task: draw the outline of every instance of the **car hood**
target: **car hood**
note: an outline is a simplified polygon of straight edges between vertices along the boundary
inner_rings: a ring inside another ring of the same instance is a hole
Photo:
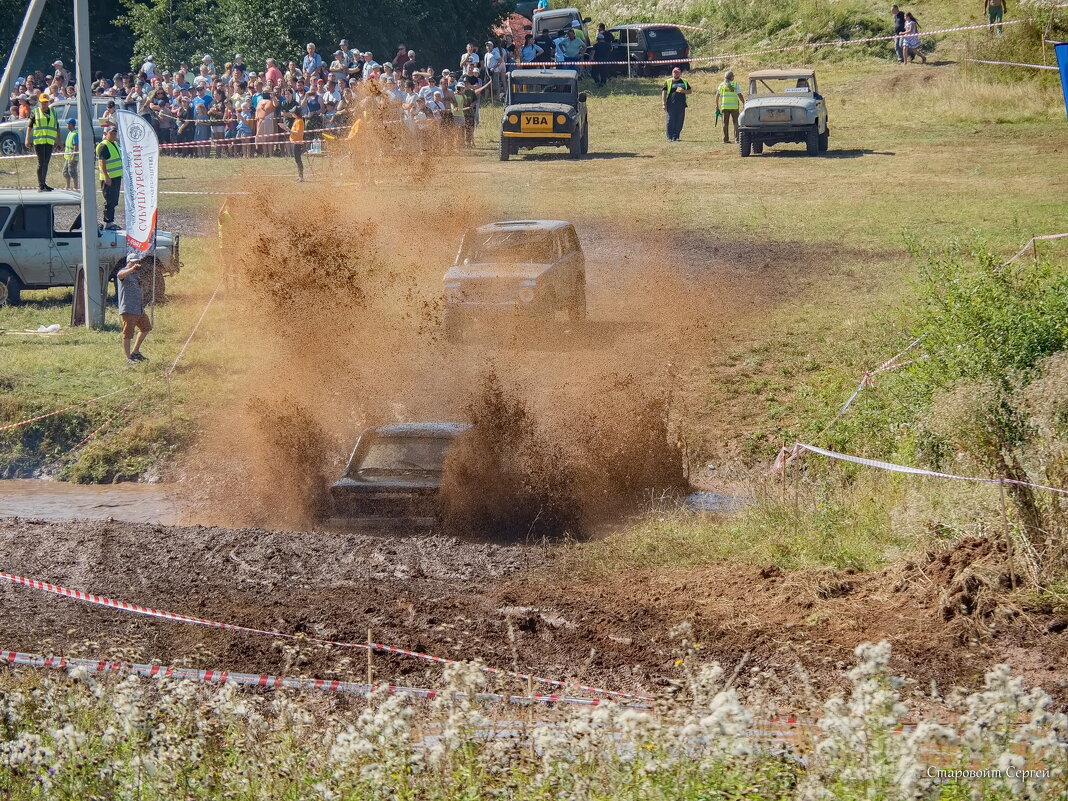
[[[470,264],[461,266],[453,266],[445,273],[444,282],[451,282],[481,279],[498,279],[504,281],[513,281],[534,280],[547,271],[546,265],[538,264],[523,264],[511,265],[506,269],[502,269],[490,264]]]
[[[814,109],[818,106],[818,101],[812,96],[799,96],[795,97],[779,95],[774,96],[759,96],[751,98],[747,97],[745,103],[745,108],[780,108],[787,107],[791,108]]]
[[[523,104],[515,104],[507,106],[504,112],[506,115],[510,113],[517,113],[540,111],[544,111],[554,113],[575,113],[575,108],[569,105],[560,103],[527,103]]]

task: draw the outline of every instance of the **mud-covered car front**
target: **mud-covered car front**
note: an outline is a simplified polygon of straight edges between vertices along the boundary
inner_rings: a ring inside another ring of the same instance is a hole
[[[517,145],[524,147],[567,144],[573,136],[579,135],[579,115],[575,108],[564,104],[552,103],[543,104],[517,104],[508,106],[505,110],[502,121],[502,136]]]

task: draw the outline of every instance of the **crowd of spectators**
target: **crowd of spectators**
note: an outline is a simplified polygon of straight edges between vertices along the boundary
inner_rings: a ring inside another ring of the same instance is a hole
[[[351,48],[347,40],[341,40],[333,54],[322,55],[314,43],[307,44],[303,55],[281,63],[269,58],[260,69],[252,69],[239,53],[220,65],[207,53],[197,63],[183,62],[172,69],[157,63],[153,55],[148,55],[136,73],[96,74],[90,88],[94,96],[109,99],[99,123],[106,129],[117,110],[124,109],[142,115],[157,132],[165,151],[177,156],[265,156],[281,154],[287,147],[288,120],[298,107],[305,127],[305,141],[321,138],[346,138],[361,121],[373,120],[418,135],[445,131],[445,139],[471,146],[483,104],[501,100],[508,72],[521,62],[550,58],[557,61],[576,61],[584,52],[568,34],[554,46],[536,46],[529,36],[524,44],[513,43],[509,35],[480,47],[469,43],[455,65],[437,68],[420,60],[418,53],[401,43],[389,58],[379,58],[372,52]],[[29,118],[42,93],[54,101],[77,95],[71,72],[57,59],[49,72],[38,71],[17,79],[7,109],[12,117]]]

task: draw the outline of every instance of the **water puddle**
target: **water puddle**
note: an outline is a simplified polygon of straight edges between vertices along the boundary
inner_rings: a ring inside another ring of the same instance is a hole
[[[178,524],[181,518],[176,488],[169,484],[124,483],[109,485],[83,485],[37,479],[16,479],[12,480],[0,480],[0,517],[13,516],[51,520],[76,519],[106,520],[110,518],[135,523]]]

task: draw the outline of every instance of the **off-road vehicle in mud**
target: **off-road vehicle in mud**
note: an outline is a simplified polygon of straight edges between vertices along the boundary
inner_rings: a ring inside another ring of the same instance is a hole
[[[80,194],[60,189],[46,193],[36,190],[4,189],[0,191],[0,299],[6,294],[6,304],[18,305],[22,291],[74,286],[76,274],[81,262],[81,241]],[[176,274],[180,269],[179,234],[158,232],[155,254],[157,259],[154,288],[146,292],[146,303],[154,295],[156,302],[163,302],[166,276]],[[126,258],[127,248],[125,230],[97,230],[99,262],[109,280]]]
[[[585,259],[575,228],[568,222],[552,220],[523,220],[493,223],[469,230],[464,236],[454,264],[444,275],[446,337],[454,342],[462,339],[464,326],[474,316],[509,315],[522,319],[554,321],[558,312],[565,312],[573,322],[586,318]]]
[[[456,438],[469,429],[470,424],[447,422],[414,422],[388,425],[368,429],[360,434],[343,476],[329,488],[336,516],[344,518],[431,524],[440,518],[439,496],[446,455]]]
[[[578,92],[578,72],[573,69],[518,69],[508,74],[506,105],[501,123],[500,160],[506,161],[521,148],[530,149],[542,146],[567,146],[572,159],[588,153],[589,139],[586,100],[586,92]]]
[[[818,91],[814,69],[775,69],[750,73],[744,107],[740,113],[738,139],[740,156],[747,157],[752,153],[761,154],[765,145],[782,143],[805,143],[809,156],[824,152],[828,149],[828,119],[825,101]]]

